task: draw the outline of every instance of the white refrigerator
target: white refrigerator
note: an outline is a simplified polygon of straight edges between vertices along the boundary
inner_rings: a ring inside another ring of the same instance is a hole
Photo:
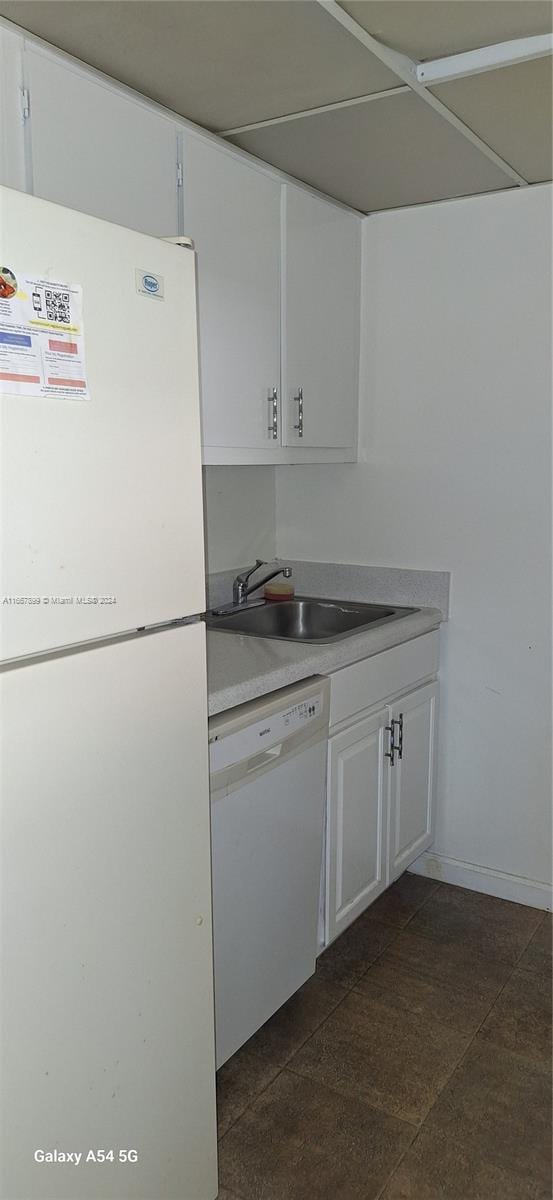
[[[212,1200],[217,1194],[205,627],[197,615],[205,609],[200,435],[194,253],[188,249],[141,235],[8,189],[0,189],[1,600],[0,746],[2,1130],[0,1200]]]

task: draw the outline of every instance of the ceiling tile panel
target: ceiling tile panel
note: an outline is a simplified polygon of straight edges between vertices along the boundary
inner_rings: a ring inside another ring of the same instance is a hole
[[[551,58],[539,60],[493,71],[442,85],[432,90],[434,94],[529,182],[538,182],[552,179],[553,99],[553,66]]]
[[[221,130],[383,90],[398,84],[398,79],[312,0],[280,0],[276,3],[245,0],[191,0],[170,3],[165,0],[81,0],[71,3],[66,0],[1,0],[0,14],[62,49],[182,115],[213,130]]]
[[[379,40],[417,60],[440,57],[511,39],[551,32],[553,28],[553,6],[546,0],[342,0],[341,5],[361,26]]]
[[[506,188],[513,181],[414,94],[403,93],[396,96],[287,122],[242,134],[232,139],[239,146],[322,191],[362,211],[371,211]]]

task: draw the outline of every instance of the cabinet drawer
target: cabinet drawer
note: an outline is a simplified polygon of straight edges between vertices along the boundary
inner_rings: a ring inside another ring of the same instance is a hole
[[[363,711],[398,693],[408,690],[421,680],[437,673],[439,664],[439,629],[394,647],[331,674],[330,725],[334,726],[359,712]]]

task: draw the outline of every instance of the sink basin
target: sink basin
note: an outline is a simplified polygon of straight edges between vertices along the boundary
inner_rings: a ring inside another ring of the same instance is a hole
[[[256,602],[227,610],[208,614],[207,625],[210,629],[256,637],[314,643],[328,643],[398,619],[419,610],[412,608],[398,607],[301,597],[288,601]]]

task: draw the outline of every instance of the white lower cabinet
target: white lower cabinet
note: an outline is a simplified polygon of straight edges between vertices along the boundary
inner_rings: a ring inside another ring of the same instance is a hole
[[[387,775],[385,753],[387,709],[382,710],[354,724],[330,739],[327,841],[326,941],[331,941],[367,907],[384,889],[387,883],[386,851],[387,847]]]
[[[327,809],[324,896],[324,946],[329,944],[354,921],[432,842],[434,825],[436,740],[439,685],[436,678],[415,687],[417,671],[421,681],[437,672],[438,634],[422,637],[415,653],[411,642],[331,675],[331,694],[336,679],[336,714],[340,718],[330,730],[327,784]],[[343,710],[344,698],[349,694],[358,711]],[[375,690],[384,690],[381,701],[375,703]],[[360,706],[362,690],[367,700],[365,712]],[[360,675],[366,675],[366,688],[360,689]]]
[[[388,865],[390,883],[394,880],[431,844],[433,837],[435,779],[435,753],[437,722],[438,683],[434,682],[405,696],[394,704],[390,711],[394,726],[394,765],[390,769],[390,809]]]

